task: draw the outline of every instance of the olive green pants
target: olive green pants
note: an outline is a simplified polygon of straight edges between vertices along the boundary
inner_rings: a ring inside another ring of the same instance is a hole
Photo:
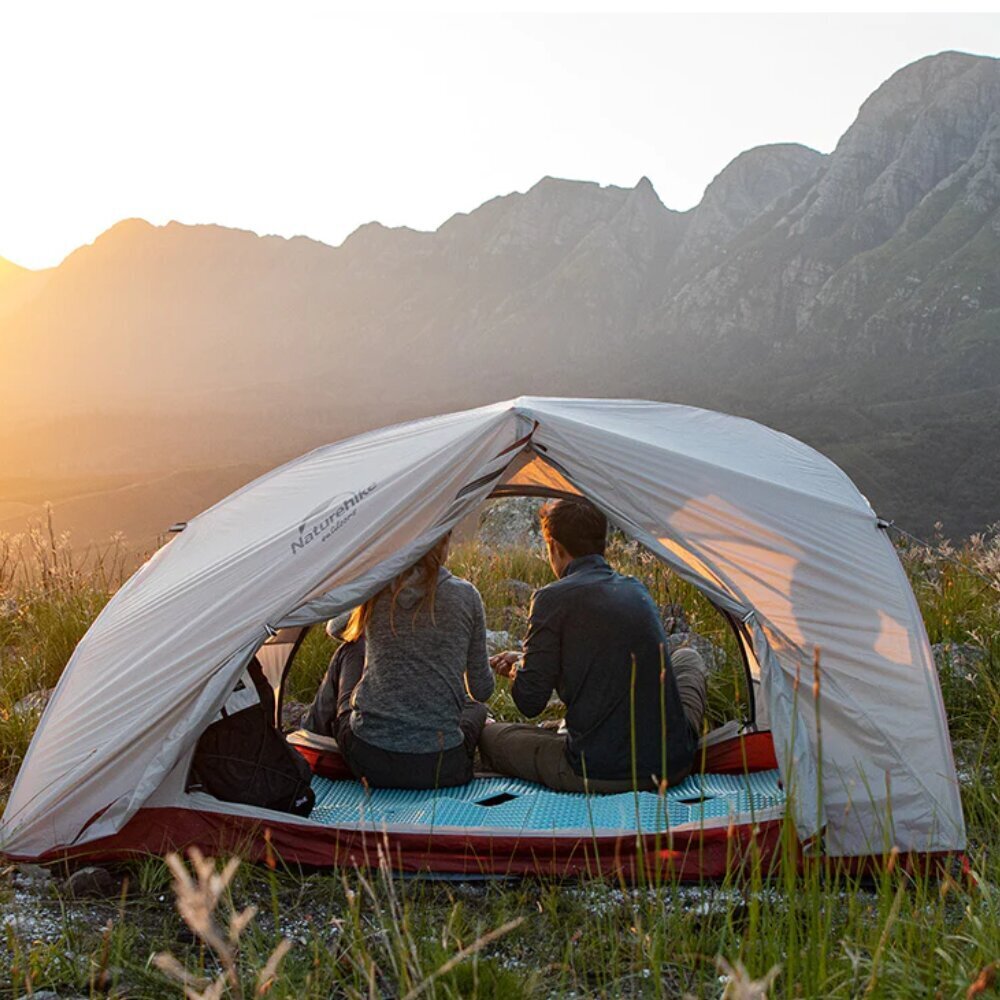
[[[542,784],[557,791],[580,793],[611,794],[629,791],[634,788],[656,790],[652,778],[639,778],[636,785],[629,779],[614,779],[585,778],[574,771],[566,755],[566,736],[553,730],[529,724],[497,723],[486,724],[480,737],[479,745],[484,766],[490,770]],[[671,663],[685,715],[695,733],[700,734],[707,703],[707,678],[703,659],[696,650],[686,647],[671,653]]]

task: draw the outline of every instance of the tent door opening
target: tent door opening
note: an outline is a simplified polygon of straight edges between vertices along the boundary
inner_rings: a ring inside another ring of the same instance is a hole
[[[278,629],[275,634],[270,636],[257,651],[256,657],[262,668],[265,677],[274,692],[275,715],[274,724],[280,731],[283,703],[287,676],[295,656],[311,626],[297,626]]]

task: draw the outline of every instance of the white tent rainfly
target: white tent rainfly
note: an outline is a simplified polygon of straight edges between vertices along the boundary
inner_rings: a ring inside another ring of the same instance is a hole
[[[0,851],[11,858],[43,860],[68,854],[112,856],[197,842],[216,847],[267,827],[289,856],[320,863],[359,862],[373,824],[363,811],[296,818],[219,800],[188,786],[194,744],[231,695],[255,654],[278,690],[303,629],[355,606],[377,591],[487,498],[506,495],[586,496],[612,523],[704,593],[734,629],[744,654],[756,706],[751,728],[772,733],[783,806],[756,813],[755,824],[778,820],[787,800],[801,840],[820,835],[828,857],[867,858],[893,847],[920,854],[961,851],[965,836],[959,792],[937,675],[916,601],[883,524],[844,472],[813,448],[753,422],[691,407],[631,400],[522,398],[378,430],[314,450],[252,482],[192,520],[115,594],[73,653],[31,743],[0,825]],[[586,831],[522,821],[516,831],[489,817],[501,814],[467,800],[469,809],[433,829],[435,846],[419,848],[419,867],[447,870],[571,870],[572,844],[635,836],[635,816],[600,819]],[[677,842],[707,844],[734,816],[702,814],[657,830]],[[387,810],[377,830],[413,862],[414,835],[428,832],[417,818]],[[819,697],[813,694],[816,650]]]

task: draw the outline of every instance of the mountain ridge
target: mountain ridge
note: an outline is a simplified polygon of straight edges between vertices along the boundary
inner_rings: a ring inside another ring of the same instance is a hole
[[[698,205],[681,213],[666,207],[645,175],[632,188],[550,178],[451,216],[430,232],[367,222],[336,247],[305,237],[258,236],[245,230],[124,220],[47,272],[13,306],[0,277],[0,382],[12,428],[100,412],[156,415],[156,435],[133,418],[131,453],[95,429],[89,443],[71,449],[36,430],[30,460],[42,471],[91,460],[109,472],[149,466],[161,448],[160,466],[210,461],[214,447],[229,463],[279,458],[366,427],[517,395],[637,395],[730,410],[801,436],[841,463],[883,512],[925,530],[939,517],[961,534],[1000,517],[989,492],[1000,483],[1000,459],[981,458],[982,484],[967,484],[976,447],[1000,426],[1000,61],[946,52],[901,68],[869,97],[831,153],[788,142],[755,147],[738,155],[712,179]],[[14,431],[0,438],[0,460],[26,461]]]

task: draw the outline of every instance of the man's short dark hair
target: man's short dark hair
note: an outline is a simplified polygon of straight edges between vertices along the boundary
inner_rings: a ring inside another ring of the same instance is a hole
[[[607,519],[594,505],[587,501],[558,499],[546,503],[541,509],[539,514],[542,533],[545,538],[559,542],[573,559],[593,554],[603,555],[606,547]]]

